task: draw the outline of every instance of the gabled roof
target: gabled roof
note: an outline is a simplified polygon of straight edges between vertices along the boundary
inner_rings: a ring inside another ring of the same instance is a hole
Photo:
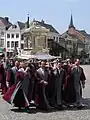
[[[80,32],[84,35],[86,35],[87,34],[85,30],[79,30],[79,32]]]
[[[6,27],[8,28],[9,27],[13,24],[5,19],[7,18],[0,17],[0,19],[5,26]]]
[[[25,23],[18,21],[17,22],[19,26],[20,30],[24,28],[25,28]]]
[[[86,37],[89,37],[90,39],[90,34],[89,34],[84,30],[80,30],[78,31]]]
[[[68,30],[64,33],[63,32],[62,37],[65,37],[63,38],[70,36],[74,38],[78,38],[78,40],[80,40],[83,44],[84,36],[84,35],[77,30],[75,29],[76,32],[74,33],[69,33]],[[79,35],[80,33],[80,37]],[[77,33],[78,33],[78,34],[77,35]]]
[[[52,25],[44,23],[44,21],[40,21],[42,22],[34,20],[33,22],[36,22],[37,24],[42,26],[45,27],[45,28],[50,30],[50,32],[53,32],[59,34],[59,33]]]

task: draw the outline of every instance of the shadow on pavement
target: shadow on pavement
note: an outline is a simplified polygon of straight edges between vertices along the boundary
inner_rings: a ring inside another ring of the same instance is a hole
[[[48,111],[46,110],[40,109],[36,108],[38,109],[34,108],[30,108],[30,114],[35,114],[39,112],[42,113],[46,113],[57,112],[59,110],[53,109],[53,108]],[[12,108],[14,109],[11,109],[11,111],[21,113],[25,113],[26,112],[25,109],[22,109],[20,110],[16,108]]]
[[[67,110],[74,110],[72,111],[81,110],[86,110],[90,109],[90,98],[84,98],[82,99],[83,107],[81,109],[77,109],[77,107],[69,107],[65,109]]]
[[[83,98],[83,104],[87,105],[83,108],[90,109],[90,98]]]
[[[43,113],[47,113],[61,111],[70,110],[71,111],[82,110],[86,110],[90,109],[90,98],[83,98],[83,100],[82,101],[84,106],[80,109],[76,109],[78,108],[73,106],[71,108],[70,106],[68,107],[63,108],[63,110],[59,110],[54,108],[50,109],[49,111],[40,109],[32,108],[30,108],[30,114],[35,114],[39,112]],[[16,108],[14,108],[10,110],[14,112],[25,113],[26,112],[25,109],[22,109],[20,110]]]

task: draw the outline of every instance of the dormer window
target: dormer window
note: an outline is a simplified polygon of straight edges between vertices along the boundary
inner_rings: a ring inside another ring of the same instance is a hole
[[[13,30],[14,29],[18,27],[15,25],[12,26]]]
[[[32,23],[34,24],[32,25],[38,25],[38,21],[36,21]]]
[[[38,23],[34,22],[33,25],[36,25]]]

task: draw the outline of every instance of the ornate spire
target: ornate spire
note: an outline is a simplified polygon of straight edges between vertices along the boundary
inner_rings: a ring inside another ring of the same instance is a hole
[[[73,24],[73,17],[71,13],[71,18],[69,28],[75,28]]]
[[[27,14],[27,18],[28,16],[27,21],[27,28],[29,28],[29,14]]]

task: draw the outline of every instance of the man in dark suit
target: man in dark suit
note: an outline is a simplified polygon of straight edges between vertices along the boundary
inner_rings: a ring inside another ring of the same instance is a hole
[[[85,82],[86,78],[82,67],[80,67],[80,62],[78,58],[75,63],[75,65],[72,69],[72,78],[74,81],[74,85],[76,96],[76,102],[77,108],[81,108],[82,106],[82,93],[81,95],[82,88],[86,87],[85,86]]]
[[[38,75],[38,79],[40,79],[40,82],[38,84],[38,93],[37,91],[38,97],[38,107],[42,109],[49,110],[50,110],[51,106],[50,108],[49,103],[46,96],[46,87],[48,83],[47,80],[48,82],[48,71],[46,67],[44,66],[46,66],[46,62],[42,61],[41,64],[40,68],[37,70]]]
[[[54,74],[56,78],[56,83],[55,84],[56,88],[55,92],[56,91],[55,95],[56,97],[56,103],[59,109],[63,108],[62,107],[62,93],[65,79],[65,72],[63,68],[62,69],[62,64],[60,63],[58,63],[58,67],[54,70]]]

